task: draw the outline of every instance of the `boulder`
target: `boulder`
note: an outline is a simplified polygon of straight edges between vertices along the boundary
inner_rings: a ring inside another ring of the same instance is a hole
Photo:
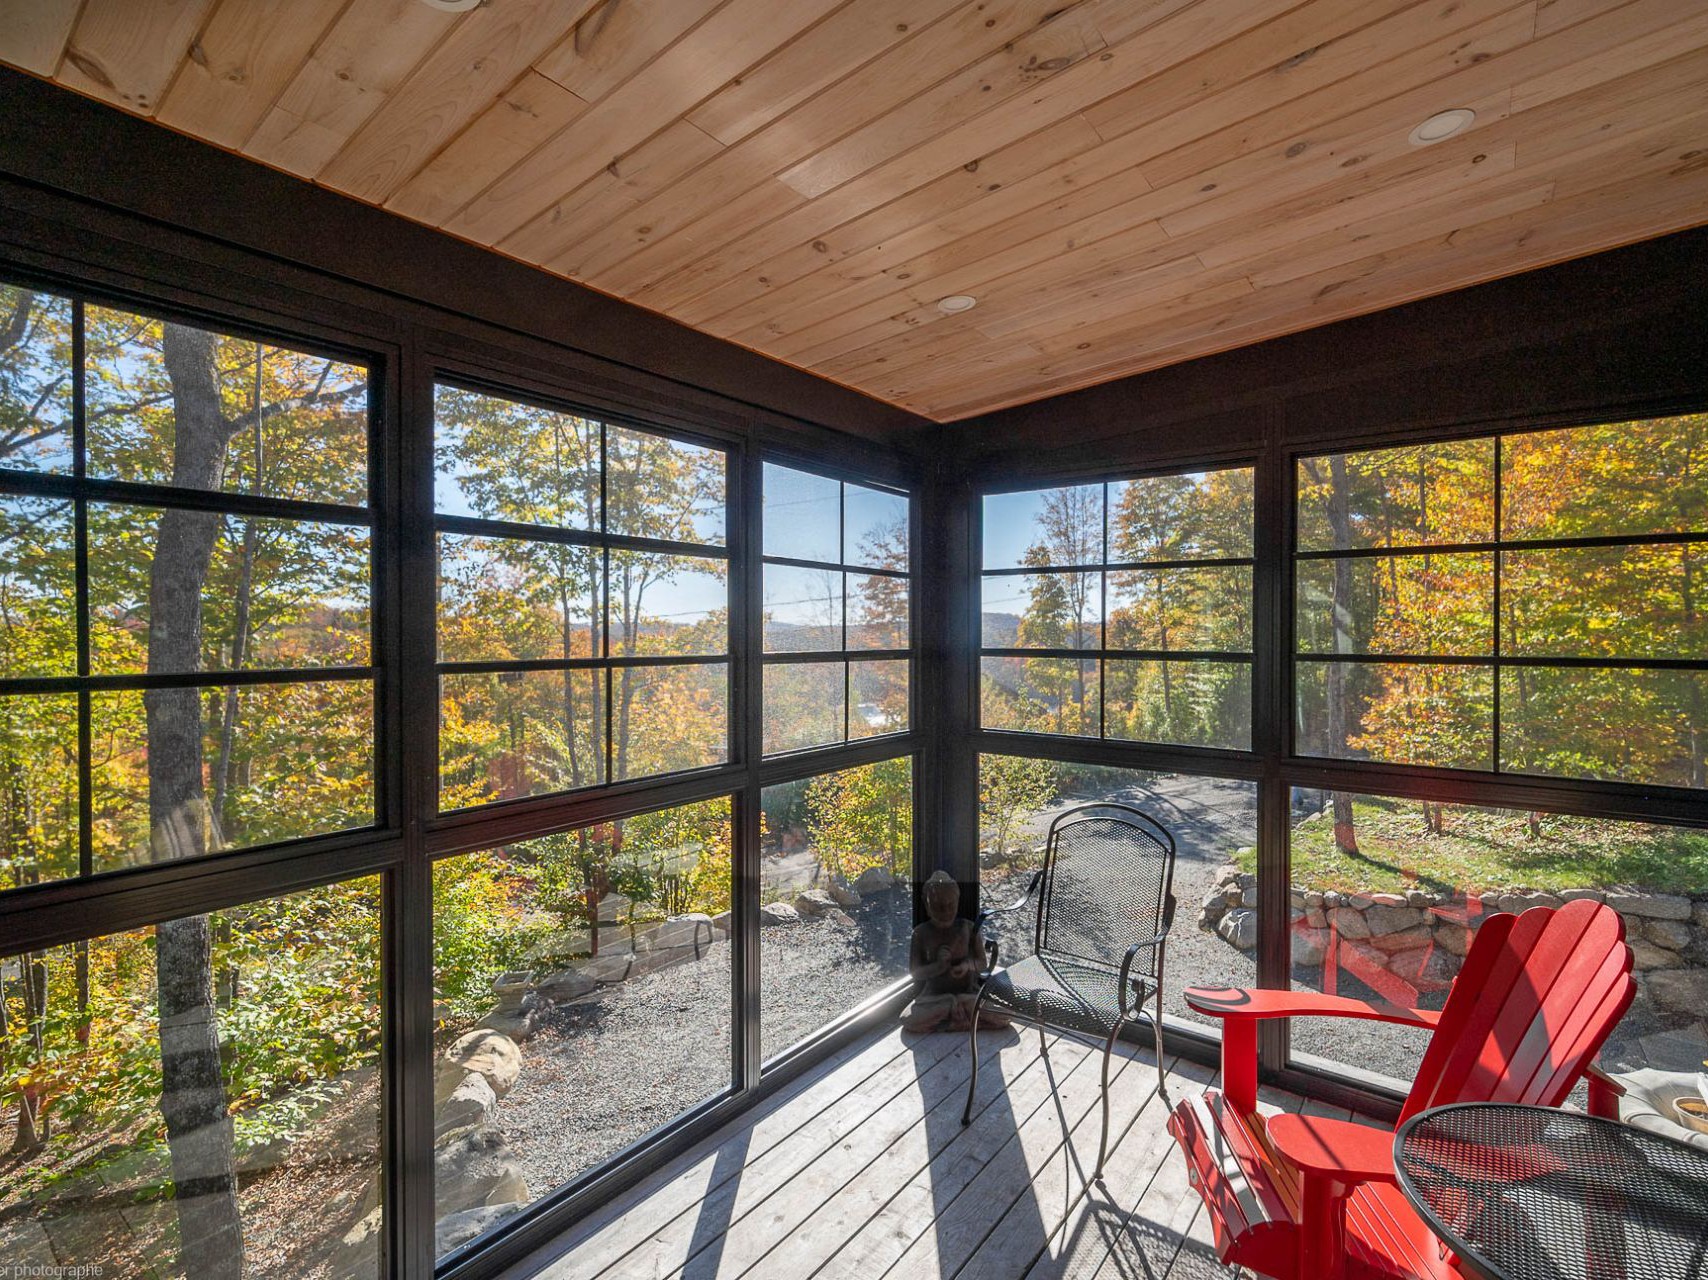
[[[376,1206],[365,1213],[343,1234],[332,1256],[331,1273],[345,1280],[367,1280],[378,1275],[384,1224],[383,1209]]]
[[[1316,929],[1326,928],[1328,923],[1326,912],[1319,906],[1307,907],[1304,913],[1303,918],[1308,927]]]
[[[1226,907],[1233,908],[1241,907],[1245,894],[1243,889],[1236,884],[1223,887],[1222,892]]]
[[[844,928],[857,928],[856,921],[842,909],[836,908],[827,912],[823,918],[836,926]]]
[[[893,889],[897,882],[895,876],[886,869],[879,867],[872,867],[861,873],[856,879],[852,887],[863,896]]]
[[[1358,939],[1369,937],[1371,931],[1363,912],[1348,906],[1337,906],[1327,912],[1331,927],[1343,938]]]
[[[1667,1012],[1701,1018],[1704,1010],[1708,1010],[1708,970],[1696,968],[1651,973],[1646,984],[1647,994],[1656,1005]]]
[[[1708,933],[1708,900],[1695,902],[1693,907],[1692,920],[1697,930],[1704,933]]]
[[[1211,889],[1203,899],[1200,916],[1200,928],[1212,929],[1226,912],[1228,907],[1221,889]]]
[[[1658,946],[1674,951],[1682,951],[1691,944],[1695,932],[1690,925],[1684,922],[1672,920],[1645,920],[1642,931],[1644,938]]]
[[[733,912],[727,910],[712,917],[713,927],[719,938],[727,938],[733,930]]]
[[[1452,955],[1461,958],[1468,953],[1472,938],[1472,933],[1462,925],[1448,921],[1443,921],[1436,925],[1433,931],[1433,938],[1438,947]]]
[[[1370,935],[1377,936],[1411,930],[1424,925],[1426,918],[1424,912],[1416,908],[1388,903],[1374,905],[1362,914]]]
[[[1424,924],[1416,927],[1372,935],[1369,941],[1374,947],[1387,954],[1394,954],[1427,946],[1432,940],[1432,931]]]
[[[1343,903],[1347,906],[1362,911],[1367,909],[1375,904],[1375,900],[1372,895],[1363,893],[1350,893],[1342,896]]]
[[[697,953],[713,941],[715,934],[712,918],[706,913],[693,912],[670,917],[646,934],[647,949],[652,951],[682,949],[688,949]]]
[[[1239,888],[1244,891],[1251,892],[1256,890],[1258,883],[1256,873],[1240,872],[1236,878]]]
[[[588,995],[597,989],[598,984],[592,977],[577,969],[571,968],[550,973],[537,981],[535,989],[539,998],[554,1003],[567,1003]]]
[[[1383,907],[1404,907],[1408,905],[1405,895],[1397,893],[1388,893],[1384,892],[1371,895],[1374,904]]]
[[[1257,944],[1258,919],[1256,911],[1243,908],[1237,908],[1229,912],[1217,925],[1217,932],[1223,939],[1242,951],[1252,950]]]
[[[486,1078],[496,1096],[502,1098],[511,1090],[520,1074],[522,1058],[516,1043],[507,1035],[488,1029],[475,1029],[460,1037],[444,1056],[466,1072],[477,1072]]]
[[[517,1203],[505,1203],[468,1209],[440,1216],[435,1225],[435,1255],[442,1258],[447,1254],[483,1234],[518,1212],[523,1206]]]
[[[470,1071],[447,1098],[437,1106],[435,1114],[435,1138],[439,1139],[457,1130],[476,1127],[491,1122],[496,1113],[498,1098],[484,1075]]]
[[[1240,873],[1238,866],[1230,863],[1218,867],[1215,873],[1213,883],[1219,886],[1224,886],[1231,883],[1237,883]]]
[[[1326,928],[1305,927],[1291,929],[1291,961],[1294,966],[1311,967],[1319,965],[1323,962],[1331,935]]]
[[[1258,899],[1258,895],[1255,888],[1249,888],[1242,891],[1240,905],[1246,908],[1253,909],[1257,909]]]
[[[760,922],[762,927],[798,924],[801,917],[794,907],[784,903],[765,903],[760,909]]]
[[[1289,889],[1289,904],[1291,911],[1302,912],[1306,908],[1305,895],[1304,891],[1296,887]]]
[[[1398,978],[1421,991],[1438,991],[1448,987],[1460,968],[1458,958],[1438,947],[1423,946],[1398,953],[1389,957],[1386,968]]]
[[[829,894],[840,907],[847,909],[859,907],[863,900],[861,895],[856,889],[840,883],[832,883],[828,890]]]
[[[1557,909],[1564,903],[1560,897],[1549,893],[1530,891],[1520,891],[1502,895],[1499,900],[1499,911],[1515,914],[1520,914],[1531,907],[1540,906]]]
[[[1604,892],[1596,889],[1583,888],[1561,890],[1557,895],[1562,902],[1585,900],[1600,902],[1604,901],[1606,896]]]
[[[1324,905],[1325,899],[1323,893],[1316,891],[1307,891],[1304,895],[1304,904],[1307,909],[1316,908],[1321,909]]]
[[[1692,916],[1693,904],[1689,898],[1678,895],[1664,894],[1652,894],[1629,891],[1616,892],[1611,891],[1606,894],[1605,901],[1621,914],[1645,919],[1690,920]]]
[[[1406,905],[1416,909],[1425,910],[1438,904],[1435,895],[1420,889],[1411,889],[1405,894]]]
[[[610,891],[600,901],[598,907],[598,918],[601,923],[615,923],[627,919],[633,906],[633,901],[625,895]]]
[[[575,966],[586,978],[599,984],[615,984],[625,981],[630,975],[637,958],[631,948],[626,947],[620,950],[604,951],[598,956],[577,961]]]
[[[817,918],[837,908],[836,900],[826,891],[821,889],[811,889],[802,892],[795,897],[793,906],[801,916]]]
[[[527,1203],[529,1195],[522,1167],[502,1133],[488,1124],[461,1132],[438,1144],[434,1151],[436,1211],[444,1215],[484,1206]]]
[[[1628,942],[1633,954],[1635,968],[1639,971],[1645,972],[1678,968],[1683,962],[1682,957],[1677,953],[1654,945],[1640,938],[1629,938]]]
[[[537,1028],[533,1007],[505,1007],[501,1006],[489,1012],[475,1024],[475,1029],[488,1029],[499,1033],[518,1043],[524,1042],[532,1036]]]
[[[1336,891],[1325,891],[1322,895],[1322,905],[1327,909],[1332,909],[1342,905],[1342,896]]]

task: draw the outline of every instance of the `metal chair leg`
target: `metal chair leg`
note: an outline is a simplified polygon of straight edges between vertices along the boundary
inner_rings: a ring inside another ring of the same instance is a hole
[[[1120,1032],[1121,1022],[1118,1018],[1105,1041],[1101,1077],[1101,1102],[1102,1108],[1100,1145],[1096,1164],[1091,1180],[1096,1181],[1101,1179],[1108,1147],[1110,1120],[1110,1067],[1113,1045]]]
[[[1162,991],[1159,983],[1155,998],[1155,1011],[1152,1019],[1159,1080],[1158,1091],[1165,1106],[1172,1108],[1166,1080],[1166,1070],[1163,1057],[1162,1022]]]
[[[985,987],[981,985],[973,1010],[969,1040],[972,1065],[967,1097],[960,1125],[964,1127],[970,1124],[972,1110],[979,1072],[978,1033],[980,1013],[985,992]]]
[[[1045,1025],[1041,1010],[1041,1001],[1038,993],[1033,993],[1033,1019],[1039,1035],[1041,1056],[1047,1057],[1048,1047],[1045,1029]]]

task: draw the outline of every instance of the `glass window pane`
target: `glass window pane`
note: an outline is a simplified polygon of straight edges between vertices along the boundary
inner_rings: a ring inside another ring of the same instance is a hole
[[[1302,459],[1298,464],[1297,485],[1298,548],[1304,550],[1415,546],[1488,541],[1494,534],[1494,442],[1492,438],[1372,450]]]
[[[717,559],[612,550],[610,554],[609,625],[611,651],[614,656],[679,654],[720,655],[729,651],[727,562]]]
[[[983,503],[983,565],[984,569],[1093,565],[1103,561],[1104,519],[1103,485],[1085,485],[984,496]]]
[[[761,1055],[767,1059],[907,975],[907,953],[913,926],[913,796],[911,759],[904,757],[763,789],[761,799],[763,825],[761,902],[789,907],[789,912],[761,912]]]
[[[849,483],[844,485],[844,508],[845,530],[842,555],[845,564],[904,571],[909,568],[909,501],[906,496]]]
[[[874,649],[906,649],[909,645],[909,579],[890,576],[847,574],[845,578],[848,617],[847,646],[851,650]]]
[[[1540,656],[1708,659],[1708,624],[1699,598],[1708,558],[1701,546],[1660,545],[1504,552],[1502,559],[1503,656]]]
[[[1248,566],[1209,566],[1202,568],[1153,570],[1120,570],[1107,573],[1109,616],[1105,644],[1111,649],[1250,651],[1251,643],[1252,568]]]
[[[722,798],[440,860],[433,867],[434,945],[441,1097],[435,1158],[437,1238],[445,1249],[464,1244],[559,1186],[598,1166],[678,1115],[731,1088],[732,994],[729,930],[731,847],[729,800]],[[513,1067],[496,1096],[455,1065],[460,1058],[478,1075],[483,1049]]]
[[[1601,1053],[1601,1066],[1617,1071],[1647,1068],[1695,1073],[1708,1053],[1708,1009],[1700,995],[1707,978],[1701,904],[1708,901],[1708,834],[1683,828],[1362,795],[1295,790],[1291,856],[1293,982],[1299,988],[1439,1010],[1478,925],[1495,911],[1515,912],[1578,897],[1605,898],[1622,910],[1640,977],[1636,1001]],[[1311,1017],[1294,1021],[1294,1052],[1366,1069],[1402,1082],[1413,1079],[1428,1036],[1402,1028]]]
[[[607,533],[713,545],[724,543],[727,499],[726,456],[723,452],[616,425],[607,426]]]
[[[981,614],[983,647],[995,648],[1091,649],[1099,646],[1102,636],[1102,577],[1094,572],[1052,572],[1048,573],[987,575],[982,579],[983,595]]]
[[[369,660],[369,533],[365,528],[239,515],[89,503],[91,669],[96,674],[187,672],[368,664]],[[203,566],[198,625],[157,635],[152,630],[154,601],[182,599]],[[176,548],[169,562],[162,558],[162,548]],[[204,561],[192,544],[209,548]]]
[[[768,755],[845,742],[846,664],[839,662],[798,663],[765,664],[763,671],[763,752]]]
[[[1370,558],[1298,561],[1296,565],[1296,631],[1299,652],[1394,654],[1425,656],[1485,656],[1493,653],[1494,556],[1487,553],[1383,556]]]
[[[1301,754],[1422,765],[1486,770],[1492,767],[1493,669],[1479,665],[1346,663],[1303,661],[1296,664],[1297,748]]]
[[[582,659],[601,655],[598,600],[603,576],[603,554],[600,549],[509,538],[439,534],[438,653],[442,661]]]
[[[687,770],[721,764],[728,758],[728,668],[725,663],[616,668],[612,673],[614,778],[620,779]]]
[[[1250,557],[1253,553],[1253,469],[1237,469],[1142,478],[1111,484],[1109,496],[1109,558],[1111,562]]]
[[[358,505],[367,502],[368,375],[364,367],[176,323],[93,306],[85,308],[88,472],[92,476],[189,488]]]
[[[74,319],[71,300],[19,286],[0,283],[0,468],[37,471],[69,472],[72,468],[73,380],[71,357]]]
[[[837,480],[767,462],[763,467],[763,553],[769,556],[837,563],[842,561],[842,486]]]
[[[1251,748],[1251,664],[1243,662],[1122,660],[1109,659],[1104,663],[1104,733],[1109,738],[1242,750]]]
[[[77,667],[75,547],[72,503],[51,500],[0,495],[0,677],[75,675]]]
[[[442,675],[439,741],[441,811],[600,784],[605,781],[607,690],[604,671],[564,670]]]
[[[0,775],[7,783],[0,791],[0,890],[76,876],[79,872],[78,831],[78,702],[75,694],[0,696]]]
[[[598,529],[601,519],[602,428],[599,422],[585,417],[441,384],[435,388],[435,422],[436,508],[445,513],[589,531]]]
[[[909,728],[909,681],[910,663],[904,659],[876,661],[858,661],[850,663],[849,672],[851,700],[849,723],[849,735],[851,740],[904,732]]]
[[[1501,671],[1501,768],[1518,772],[1690,787],[1706,786],[1703,743],[1708,742],[1708,672],[1655,670],[1507,667]]]
[[[834,651],[843,649],[843,602],[844,576],[840,571],[768,564],[764,566],[764,651],[774,652]]]
[[[0,1079],[9,1115],[38,1141],[10,1158],[0,1212],[9,1225],[6,1259],[22,1275],[39,1263],[45,1275],[204,1276],[235,1273],[264,1280],[377,1273],[384,1234],[380,1192],[381,921],[379,880],[367,878],[0,960],[8,1049]],[[19,1116],[20,1099],[36,1119]]]
[[[1173,889],[1181,908],[1167,946],[1164,1015],[1220,1027],[1189,1009],[1180,995],[1187,986],[1255,986],[1255,951],[1255,886],[1257,827],[1256,783],[986,754],[979,758],[980,901],[991,909],[1021,900],[1033,873],[1042,865],[1049,822],[1077,806],[1101,803],[1128,804],[1158,819],[1174,838],[1177,850]],[[1031,898],[1023,909],[997,916],[985,931],[999,939],[1001,963],[1008,964],[1033,953],[1037,899]]]
[[[367,680],[100,692],[92,694],[92,745],[93,868],[96,872],[367,826],[373,822],[373,687]]]
[[[1510,540],[1708,531],[1708,415],[1695,415],[1579,427],[1509,436],[1502,441],[1502,536]]]
[[[1099,735],[1099,664],[1094,660],[999,657],[981,658],[981,722],[983,728],[1094,737]]]

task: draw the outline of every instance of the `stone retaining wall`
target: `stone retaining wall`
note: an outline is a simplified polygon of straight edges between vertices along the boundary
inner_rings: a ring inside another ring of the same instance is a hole
[[[1341,966],[1398,980],[1390,998],[1417,998],[1444,991],[1458,972],[1475,923],[1493,912],[1520,912],[1532,906],[1558,907],[1571,900],[1588,899],[1609,904],[1625,919],[1641,1000],[1665,1018],[1708,1016],[1708,899],[1629,888],[1564,890],[1557,893],[1517,890],[1440,894],[1416,888],[1403,893],[1344,893],[1293,886],[1290,895],[1292,965],[1307,968],[1324,964],[1332,940],[1338,935]],[[1230,864],[1219,871],[1200,908],[1198,924],[1244,952],[1254,950],[1257,938],[1257,877]]]

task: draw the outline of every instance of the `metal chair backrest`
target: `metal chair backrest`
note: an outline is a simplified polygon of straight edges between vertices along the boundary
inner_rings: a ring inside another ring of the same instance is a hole
[[[1081,806],[1057,816],[1048,830],[1034,947],[1041,954],[1053,952],[1106,963],[1120,961],[1129,946],[1153,938],[1171,917],[1175,843],[1168,831],[1149,816],[1131,806],[1109,803]],[[1155,974],[1156,947],[1135,957],[1134,971]]]
[[[1557,909],[1534,907],[1520,915],[1494,914],[1481,925],[1447,999],[1401,1114],[1402,1121],[1425,1109],[1456,1102],[1508,1102],[1557,1107],[1565,1100],[1633,1000],[1632,953],[1624,941],[1625,924],[1614,908],[1580,899]]]

